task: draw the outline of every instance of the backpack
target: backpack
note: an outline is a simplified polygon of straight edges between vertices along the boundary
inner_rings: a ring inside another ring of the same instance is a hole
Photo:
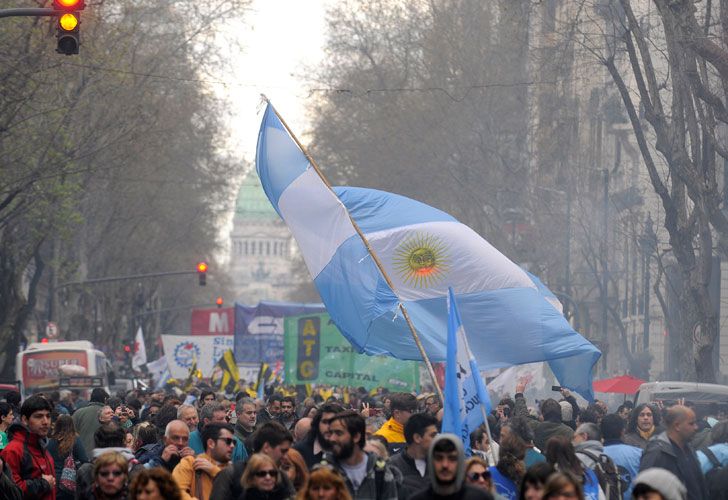
[[[624,492],[629,488],[630,482],[627,478],[629,477],[628,471],[622,467],[617,466],[608,455],[602,453],[597,455],[585,450],[579,450],[579,453],[586,455],[594,461],[592,468],[596,476],[600,486],[608,500],[622,500]]]
[[[58,488],[66,492],[73,493],[76,491],[76,463],[72,454],[74,453],[70,452],[64,461],[59,483]]]
[[[703,452],[708,459],[712,463],[713,468],[705,474],[705,480],[710,499],[723,499],[728,498],[728,468],[724,467],[712,451],[707,446],[699,448],[699,451]]]

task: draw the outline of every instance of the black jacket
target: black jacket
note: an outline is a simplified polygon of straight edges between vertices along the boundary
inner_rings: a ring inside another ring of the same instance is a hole
[[[402,487],[400,491],[400,497],[405,499],[422,489],[424,484],[429,484],[429,476],[427,467],[425,470],[425,475],[421,476],[415,464],[415,460],[406,454],[406,447],[403,451],[390,457],[389,461],[389,465],[395,467],[402,473],[403,479]]]
[[[689,444],[682,449],[669,439],[665,431],[649,441],[640,461],[640,471],[655,467],[663,468],[673,473],[686,487],[689,500],[708,500],[708,493],[704,478],[695,452]]]
[[[427,489],[421,491],[414,495],[409,497],[409,500],[428,500],[432,499],[441,500],[493,500],[493,495],[481,489],[469,485],[463,484],[459,491],[450,495],[438,495],[430,485]]]

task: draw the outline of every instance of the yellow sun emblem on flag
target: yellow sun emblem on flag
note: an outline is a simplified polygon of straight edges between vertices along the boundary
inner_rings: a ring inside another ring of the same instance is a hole
[[[428,234],[416,234],[402,241],[394,252],[393,264],[395,269],[405,284],[419,288],[428,288],[438,283],[443,277],[448,268],[446,257],[447,244],[438,237]]]

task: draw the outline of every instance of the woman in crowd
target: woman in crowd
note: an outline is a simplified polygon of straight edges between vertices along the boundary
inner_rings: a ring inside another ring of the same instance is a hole
[[[541,500],[543,497],[543,491],[545,484],[550,476],[554,471],[553,466],[547,462],[541,462],[529,467],[526,472],[521,483],[520,490],[519,500]]]
[[[75,429],[72,417],[68,415],[59,415],[55,423],[47,447],[54,461],[56,480],[56,500],[71,500],[75,498],[76,490],[76,471],[81,464],[89,461],[82,442]]]
[[[564,436],[556,436],[549,439],[546,444],[545,455],[547,460],[558,472],[567,473],[573,475],[580,484],[582,492],[580,498],[584,498],[587,500],[600,500],[605,498],[604,494],[599,485],[598,480],[594,472],[590,469],[584,467],[579,459],[576,455],[574,447],[570,440]]]
[[[261,453],[257,453],[251,456],[243,473],[241,481],[244,490],[238,500],[286,500],[291,496],[281,474],[279,472],[273,459],[267,455]]]
[[[149,469],[143,469],[135,475],[131,482],[129,489],[129,496],[130,500],[181,500],[181,494],[178,486],[169,472],[160,467]]]
[[[0,450],[4,449],[8,443],[7,432],[8,427],[12,424],[15,415],[14,415],[12,407],[6,402],[0,402]]]
[[[93,482],[86,491],[81,493],[78,498],[81,500],[121,500],[127,498],[128,473],[128,463],[122,454],[115,452],[109,452],[97,457],[94,463],[93,474]]]
[[[489,468],[495,488],[497,493],[507,498],[516,498],[518,494],[518,487],[520,486],[525,470],[524,458],[526,451],[526,447],[523,441],[519,439],[512,433],[505,433],[500,444],[499,457],[497,465]]]
[[[662,430],[660,426],[660,414],[656,407],[646,403],[639,405],[632,411],[623,440],[624,444],[638,447],[644,450],[650,438],[660,433]]]
[[[295,449],[291,448],[281,459],[281,470],[286,473],[295,490],[296,491],[300,491],[303,487],[308,477],[308,469],[302,455]]]
[[[479,456],[474,456],[466,460],[465,465],[465,479],[466,483],[484,490],[492,494],[496,500],[502,499],[502,497],[496,493],[495,488],[487,462]]]
[[[296,498],[298,500],[353,500],[341,475],[334,471],[329,467],[321,467],[312,471],[305,485]]]
[[[581,485],[578,478],[568,473],[557,472],[551,475],[544,486],[543,496],[543,500],[561,500],[565,499],[582,500],[586,500]]]

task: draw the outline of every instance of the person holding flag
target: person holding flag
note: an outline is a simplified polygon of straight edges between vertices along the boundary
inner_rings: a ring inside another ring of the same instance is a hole
[[[456,435],[461,438],[463,443],[470,443],[470,433],[475,430],[481,425],[485,425],[489,439],[492,443],[486,415],[491,412],[491,401],[483,381],[479,374],[476,362],[469,348],[452,287],[449,290],[449,306],[448,329],[447,360],[445,371],[445,400],[442,427],[442,432]],[[491,456],[492,463],[496,463],[495,456]]]

